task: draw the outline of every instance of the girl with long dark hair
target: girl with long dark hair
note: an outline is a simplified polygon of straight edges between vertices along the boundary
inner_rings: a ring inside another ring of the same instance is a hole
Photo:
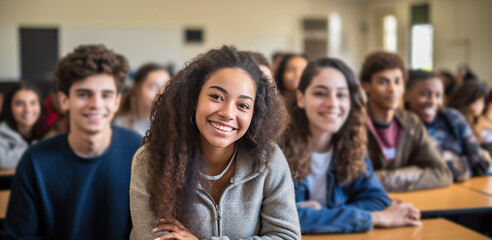
[[[345,232],[358,232],[370,230],[374,227],[392,227],[410,225],[420,225],[420,212],[409,204],[397,200],[391,201],[380,183],[373,173],[371,162],[367,157],[366,146],[366,117],[364,103],[359,85],[352,71],[340,60],[329,58],[324,58],[309,63],[301,78],[292,113],[292,123],[286,134],[282,147],[289,162],[296,186],[296,200],[302,233]]]
[[[25,150],[34,142],[40,139],[36,132],[36,130],[39,124],[42,111],[41,96],[36,86],[28,83],[21,82],[16,84],[6,93],[2,108],[3,110],[0,116],[0,169],[14,169],[16,166]]]
[[[224,239],[254,238],[277,239],[300,239],[299,222],[296,213],[293,185],[288,165],[281,151],[275,143],[287,123],[287,113],[275,88],[262,73],[257,64],[248,53],[238,51],[232,47],[225,46],[197,57],[169,81],[153,107],[151,127],[144,140],[144,144],[134,157],[130,190],[130,204],[133,226],[131,239],[206,239],[217,237]]]

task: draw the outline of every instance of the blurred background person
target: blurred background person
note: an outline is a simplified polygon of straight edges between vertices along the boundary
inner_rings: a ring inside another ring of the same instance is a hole
[[[411,70],[408,75],[408,79],[406,83],[406,91],[404,96],[406,108],[416,114],[424,124],[432,141],[440,153],[442,158],[453,174],[453,178],[454,182],[461,182],[473,176],[482,176],[486,174],[488,167],[488,163],[481,158],[479,151],[480,145],[471,128],[463,115],[457,110],[450,108],[443,108],[444,91],[444,87],[441,80],[435,73],[419,70]]]
[[[36,132],[36,128],[40,123],[40,118],[42,111],[41,96],[37,88],[33,85],[24,82],[20,82],[16,84],[6,93],[2,108],[3,110],[0,116],[0,169],[14,169],[23,153],[33,143],[40,139]]]
[[[308,63],[309,59],[305,54],[285,54],[277,69],[275,73],[275,79],[277,87],[282,95],[283,95],[286,102],[286,106],[290,107],[295,100],[295,92],[299,84],[301,76]]]
[[[273,82],[274,80],[270,64],[267,59],[264,55],[258,52],[248,52],[250,51],[246,52],[255,60],[263,74],[268,77],[268,79],[272,81]]]
[[[475,135],[480,141],[484,141],[481,134],[477,128],[477,122],[483,111],[485,106],[485,102],[486,88],[481,82],[477,81],[467,81],[460,86],[448,97],[447,102],[447,106],[456,109],[462,113],[474,131]]]
[[[440,78],[443,83],[444,87],[444,93],[446,97],[449,96],[456,87],[456,79],[453,75],[452,73],[447,70],[440,70],[438,73],[439,78]]]
[[[154,63],[149,63],[140,67],[134,78],[134,86],[124,95],[118,111],[114,120],[114,124],[120,126],[131,129],[144,136],[150,125],[150,117],[152,105],[157,94],[163,87],[170,78],[170,74],[165,67]]]
[[[272,56],[272,61],[271,70],[274,74],[278,68],[279,65],[285,54],[286,53],[280,52],[275,52]]]
[[[44,139],[54,136],[60,133],[68,132],[68,121],[64,111],[61,107],[58,96],[58,92],[56,84],[54,79],[50,85],[50,92],[48,97],[44,101],[44,112],[42,116],[43,124],[36,129],[37,133]]]

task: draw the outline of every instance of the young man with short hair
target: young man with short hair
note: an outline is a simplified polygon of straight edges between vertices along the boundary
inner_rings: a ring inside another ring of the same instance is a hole
[[[131,226],[129,207],[129,188],[132,157],[140,145],[141,137],[135,132],[114,126],[110,124],[114,114],[118,108],[121,96],[121,91],[128,73],[128,62],[124,56],[117,54],[101,45],[85,45],[79,47],[58,62],[55,70],[59,91],[59,98],[62,108],[68,111],[69,121],[69,132],[41,142],[29,148],[24,154],[18,166],[12,187],[5,223],[5,232],[8,239],[127,239]]]
[[[399,109],[404,92],[405,81],[407,73],[403,60],[396,54],[384,52],[376,52],[369,55],[364,62],[361,77],[362,86],[368,96],[368,152],[374,166],[375,173],[387,191],[404,191],[433,188],[449,186],[452,182],[452,176],[427,134],[425,127],[415,115],[409,112]]]

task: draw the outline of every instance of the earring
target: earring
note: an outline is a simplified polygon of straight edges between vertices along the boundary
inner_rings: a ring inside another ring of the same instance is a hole
[[[192,125],[196,125],[195,116],[193,116],[195,115],[191,116],[190,121]]]

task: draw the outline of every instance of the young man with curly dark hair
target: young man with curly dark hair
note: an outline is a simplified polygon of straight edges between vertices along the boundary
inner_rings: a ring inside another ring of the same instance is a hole
[[[117,54],[101,45],[85,45],[79,47],[58,62],[55,70],[59,91],[58,95],[62,108],[68,111],[69,119],[69,132],[54,137],[30,147],[24,154],[18,166],[12,187],[5,223],[5,231],[8,239],[127,239],[131,226],[128,191],[130,182],[131,160],[139,146],[141,138],[137,133],[114,126],[110,124],[114,114],[118,108],[121,96],[121,91],[128,73],[128,62],[124,56]]]
[[[452,182],[452,176],[427,134],[425,127],[415,115],[399,108],[404,92],[404,86],[407,73],[404,63],[399,55],[385,52],[374,52],[366,57],[362,68],[361,77],[362,86],[368,96],[368,153],[373,163],[375,173],[387,191],[405,191],[449,186]]]

